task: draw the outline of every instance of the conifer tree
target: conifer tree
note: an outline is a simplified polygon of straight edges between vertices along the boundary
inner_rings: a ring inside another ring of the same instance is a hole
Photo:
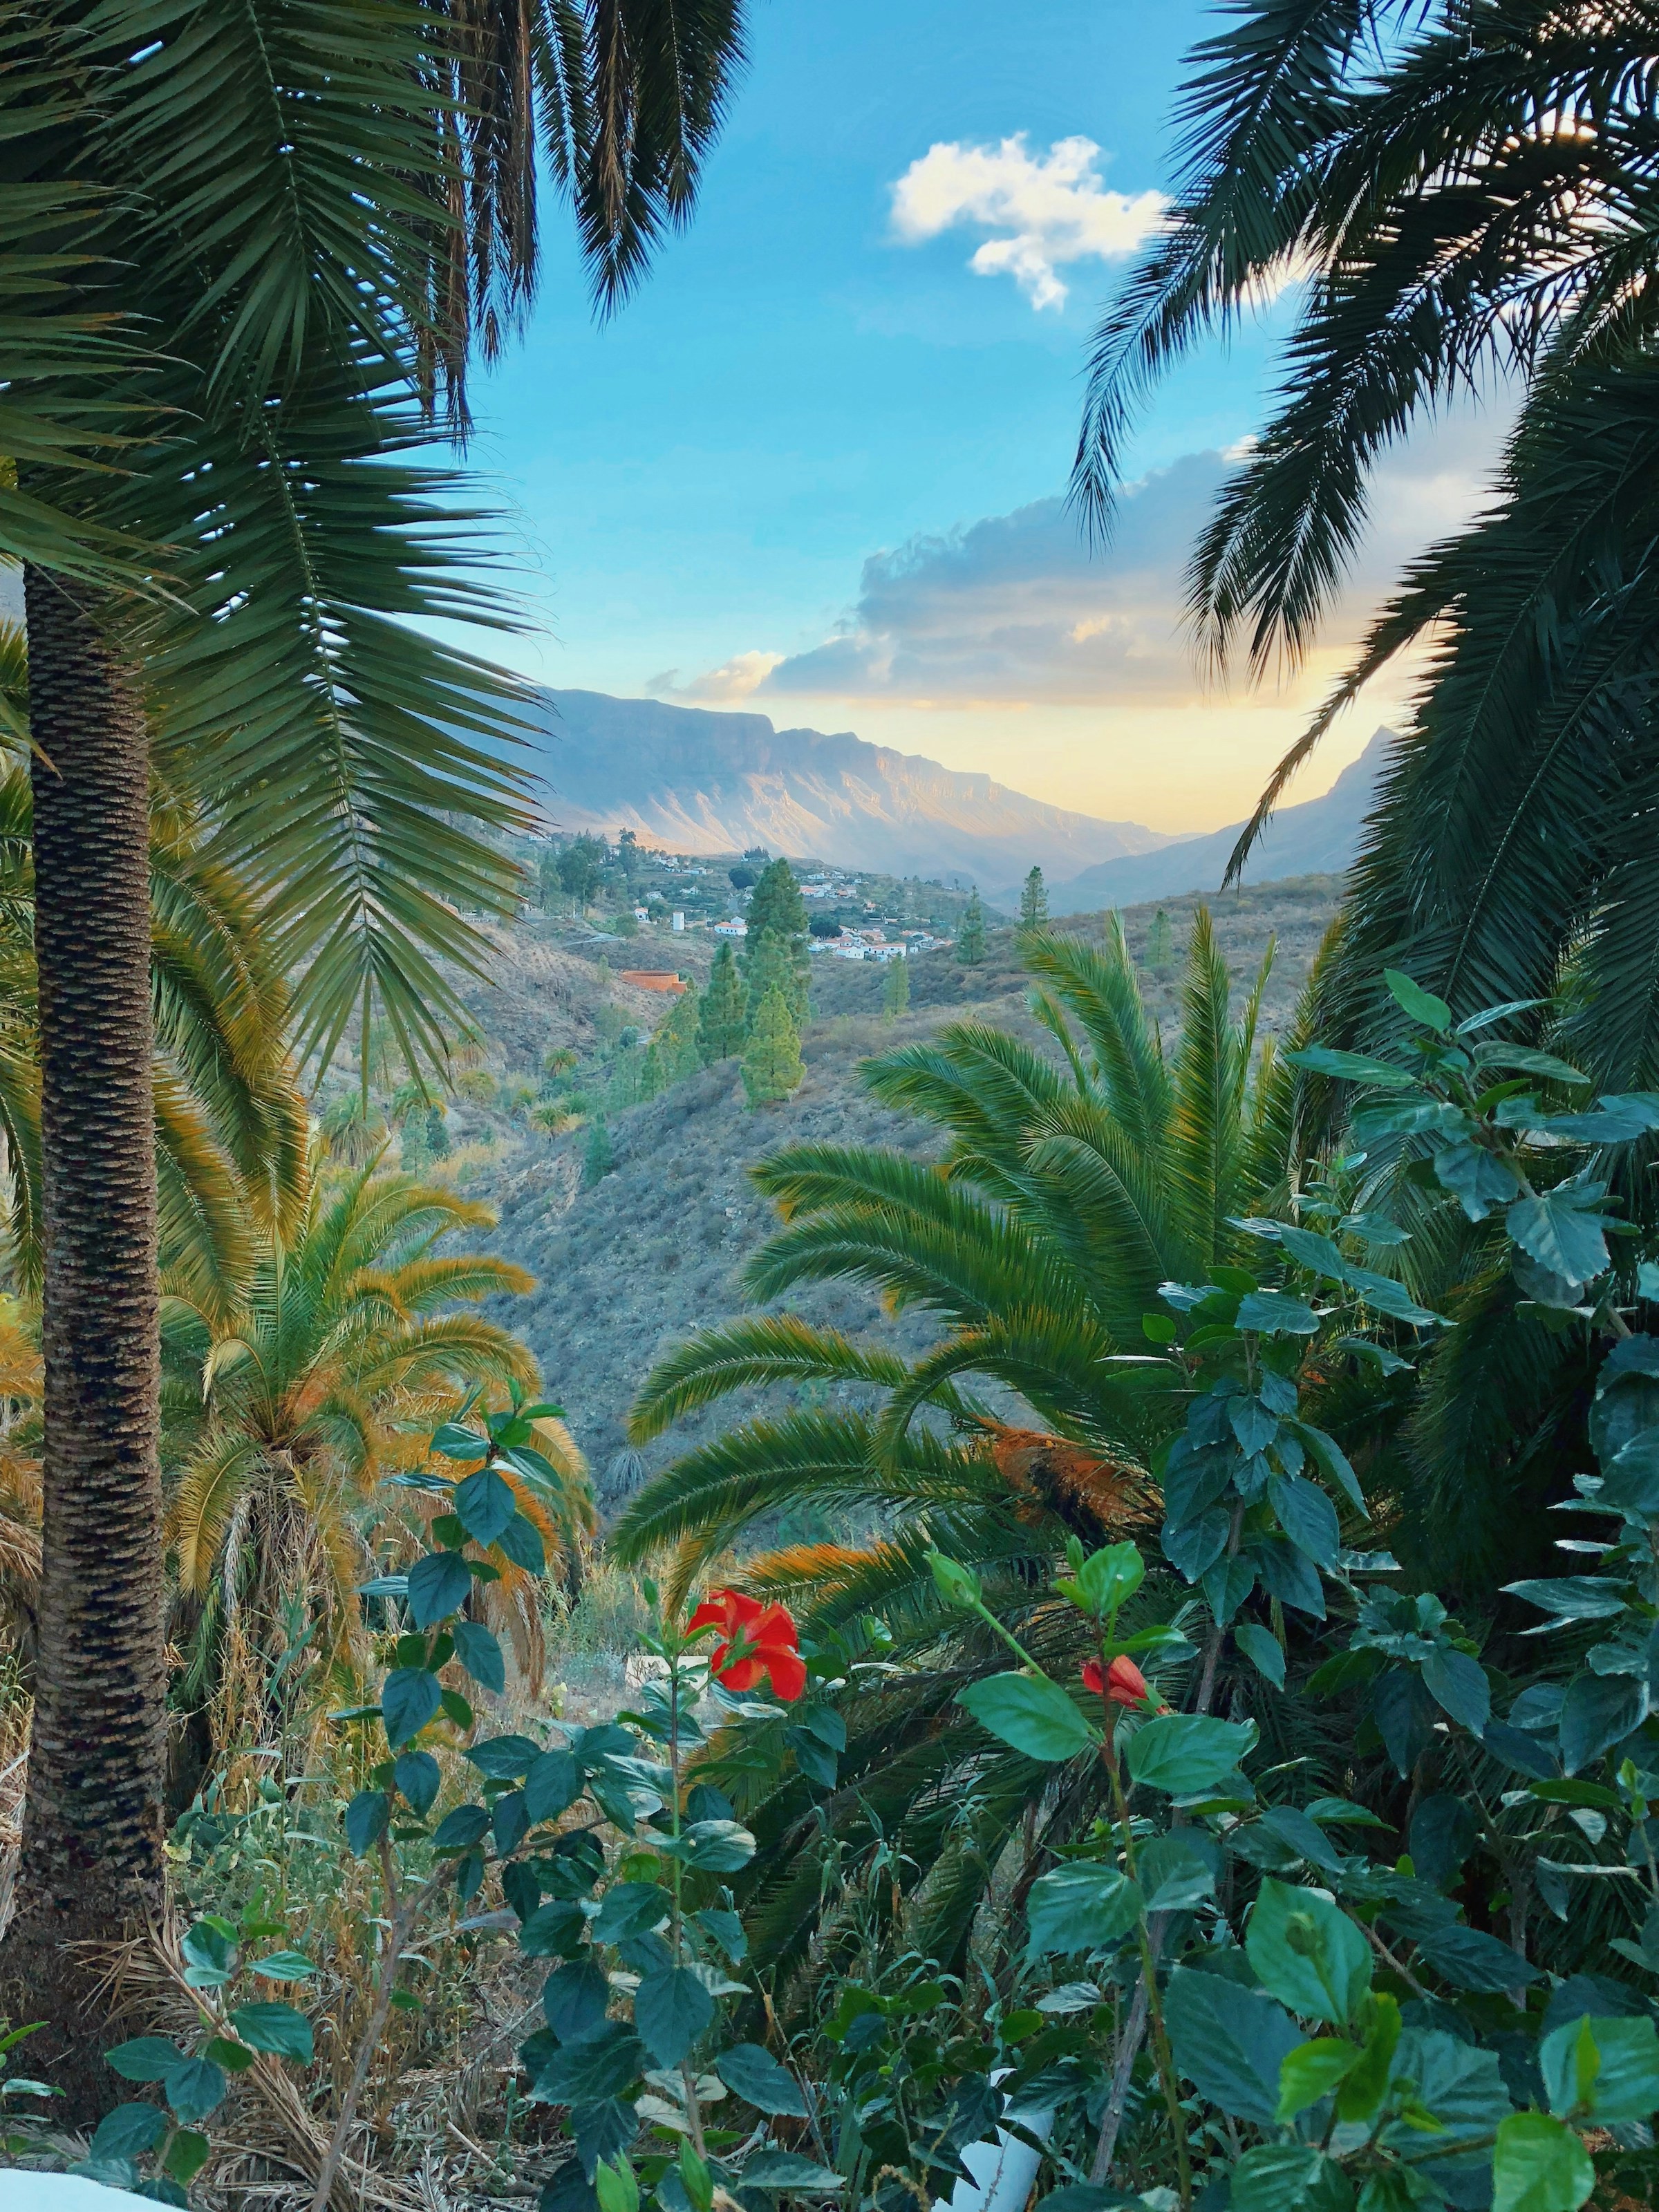
[[[1175,951],[1172,928],[1167,914],[1160,908],[1157,912],[1148,931],[1146,952],[1146,967],[1155,975],[1164,975],[1171,970],[1175,963]]]
[[[1046,888],[1041,867],[1034,865],[1025,878],[1020,903],[1019,921],[1021,929],[1035,929],[1045,927],[1049,918]]]
[[[595,1115],[591,1123],[583,1162],[582,1186],[585,1190],[594,1188],[614,1167],[607,1127],[601,1113]]]
[[[975,887],[972,892],[968,904],[962,915],[958,927],[956,950],[957,961],[967,967],[980,965],[985,957],[986,944],[983,909]]]
[[[698,1051],[703,1066],[710,1066],[738,1054],[743,1048],[748,996],[729,942],[722,942],[716,954],[710,974],[709,983],[701,1002],[697,1033]]]
[[[775,987],[768,990],[758,1007],[743,1056],[742,1073],[750,1107],[781,1103],[798,1088],[805,1073],[799,1055],[799,1036],[783,992]]]
[[[765,867],[754,888],[746,913],[748,933],[740,964],[748,992],[751,1015],[774,985],[784,990],[794,1022],[802,1025],[807,1018],[811,963],[807,951],[809,917],[799,884],[787,860],[780,859]]]
[[[701,1062],[698,1035],[700,1022],[700,998],[695,989],[689,988],[676,998],[668,1015],[657,1031],[653,1043],[660,1062],[664,1088],[697,1071]]]
[[[908,1010],[910,998],[909,981],[907,959],[899,958],[887,963],[883,994],[884,1021],[890,1026]]]

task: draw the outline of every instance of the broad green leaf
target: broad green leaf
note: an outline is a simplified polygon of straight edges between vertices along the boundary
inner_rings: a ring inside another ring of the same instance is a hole
[[[95,2160],[131,2160],[153,2148],[167,2130],[167,2114],[158,2106],[144,2101],[119,2105],[104,2117],[93,2136],[90,2148]]]
[[[644,2070],[647,2057],[643,2044],[625,2022],[608,2021],[591,2033],[560,2047],[537,2078],[536,2091],[540,2100],[572,2106],[593,2105],[623,2094]]]
[[[313,2057],[313,2039],[310,2021],[295,2008],[283,2003],[261,2002],[240,2005],[231,2011],[230,2022],[240,2039],[253,2050],[308,2067]]]
[[[1563,1766],[1570,1776],[1596,1759],[1643,1724],[1649,1708],[1647,1686],[1638,1677],[1625,1674],[1600,1675],[1587,1672],[1577,1674],[1569,1686],[1563,1705],[1559,1731]]]
[[[543,1990],[543,2008],[549,2029],[562,2042],[573,2042],[596,2032],[605,2021],[611,1993],[608,1979],[599,1964],[591,1956],[562,1965],[549,1976]]]
[[[527,1775],[542,1754],[540,1747],[532,1738],[518,1734],[509,1734],[474,1743],[465,1754],[487,1780],[514,1781]]]
[[[1450,1923],[1419,1930],[1417,1938],[1419,1955],[1444,1979],[1455,1987],[1473,1992],[1495,1993],[1541,1979],[1543,1972],[1494,1936],[1457,1923]]]
[[[1188,1829],[1152,1837],[1136,1849],[1136,1880],[1144,1897],[1146,1912],[1184,1911],[1215,1894],[1215,1869]],[[1206,1838],[1212,1851],[1214,1844]]]
[[[1303,1302],[1273,1288],[1250,1292],[1241,1299],[1235,1321],[1237,1329],[1270,1335],[1311,1336],[1318,1331],[1318,1317],[1313,1309]]]
[[[593,2185],[600,2212],[636,2212],[640,2201],[638,2186],[631,2166],[624,2156],[613,2160],[601,2160],[597,2163],[593,2176]]]
[[[169,2106],[179,2119],[187,2124],[207,2118],[224,2100],[229,2089],[223,2070],[209,2060],[198,2057],[185,2060],[167,2075],[162,2085]]]
[[[1545,2114],[1517,2112],[1498,2125],[1493,2162],[1492,2212],[1579,2212],[1595,2190],[1596,2178],[1594,2162],[1577,2136],[1558,2119]]]
[[[438,1851],[466,1850],[478,1843],[489,1829],[489,1814],[482,1805],[466,1804],[453,1808],[439,1825],[432,1838],[433,1848]]]
[[[418,1628],[428,1628],[457,1611],[465,1603],[471,1589],[471,1577],[465,1560],[456,1552],[445,1550],[426,1554],[410,1570],[408,1579],[408,1601],[411,1617]]]
[[[1086,1862],[1070,1862],[1048,1872],[1032,1885],[1028,1902],[1028,1956],[1061,1955],[1105,1948],[1133,1928],[1140,1909],[1140,1894],[1133,1883],[1116,1867]]]
[[[393,1778],[399,1791],[416,1814],[423,1817],[435,1801],[441,1782],[441,1771],[435,1759],[428,1752],[412,1752],[401,1754],[393,1764]]]
[[[729,1820],[710,1820],[693,1822],[683,1831],[680,1839],[684,1863],[703,1872],[732,1873],[747,1864],[756,1852],[755,1837],[738,1822]]]
[[[744,2185],[770,2191],[817,2195],[836,2192],[846,2185],[841,2175],[800,2154],[767,2148],[751,2155],[740,2172]]]
[[[518,1511],[517,1500],[511,1486],[493,1467],[483,1468],[464,1480],[454,1491],[453,1508],[472,1540],[486,1547],[497,1540]]]
[[[199,2132],[179,2128],[167,2148],[162,2167],[169,2178],[185,2188],[206,2163],[211,2149],[210,2139]]]
[[[716,2073],[738,2097],[768,2116],[781,2115],[805,2118],[808,2111],[799,2084],[785,2067],[761,2045],[744,2042],[721,2053],[714,2063]]]
[[[702,1983],[689,1967],[673,1966],[644,1978],[634,1995],[634,2027],[658,2066],[677,2067],[713,2022],[715,2002]]]
[[[249,1971],[261,1978],[289,1983],[307,1978],[316,1973],[317,1968],[309,1958],[296,1950],[288,1949],[274,1953],[252,1963]]]
[[[1491,1718],[1490,1688],[1484,1671],[1477,1661],[1467,1654],[1449,1647],[1437,1646],[1421,1662],[1424,1683],[1443,1710],[1478,1737],[1482,1735]]]
[[[143,2036],[124,2042],[104,2053],[105,2063],[126,2080],[146,2083],[161,2081],[181,2063],[185,2054],[169,2040],[155,2036]]]
[[[457,1658],[474,1680],[491,1693],[500,1695],[505,1688],[505,1662],[499,1642],[492,1631],[480,1623],[459,1619],[451,1624],[450,1632],[454,1641]]]
[[[1610,1263],[1601,1224],[1590,1201],[1569,1184],[1537,1195],[1518,1199],[1509,1206],[1504,1218],[1510,1236],[1538,1265],[1574,1285],[1587,1284],[1602,1273]]]
[[[1291,1887],[1269,1877],[1263,1881],[1248,1925],[1246,1946],[1250,1963],[1262,1985],[1296,2013],[1340,2027],[1354,2022],[1370,1986],[1371,1954],[1363,1933],[1330,1899],[1310,1890]]]
[[[1312,1073],[1379,1088],[1404,1090],[1414,1087],[1414,1077],[1406,1069],[1358,1054],[1316,1045],[1284,1053],[1281,1056],[1286,1062]]]
[[[391,1803],[385,1793],[376,1790],[357,1792],[347,1806],[344,1816],[344,1828],[348,1847],[354,1856],[363,1856],[371,1850],[389,1825]]]
[[[544,1571],[546,1563],[544,1545],[537,1527],[521,1512],[516,1512],[495,1540],[497,1548],[514,1564],[528,1572],[538,1575]]]
[[[1553,2031],[1540,2045],[1539,2062],[1551,2111],[1559,2117],[1577,2114],[1588,2124],[1609,2127],[1648,2121],[1659,2104],[1659,2037],[1651,2017],[1583,2017]]]
[[[1127,1540],[1099,1549],[1085,1559],[1076,1577],[1093,1617],[1102,1619],[1118,1609],[1133,1595],[1144,1578],[1146,1565],[1137,1545]]]
[[[560,1749],[541,1753],[530,1766],[525,1778],[525,1795],[527,1812],[533,1826],[555,1819],[577,1800],[581,1792],[583,1781],[581,1765],[568,1750]]]
[[[1353,2202],[1352,2185],[1338,2163],[1314,2146],[1291,2142],[1265,2144],[1247,2153],[1231,2170],[1229,2212],[1349,2212]]]
[[[1425,989],[1403,971],[1385,968],[1382,977],[1392,995],[1411,1019],[1443,1036],[1451,1027],[1451,1010],[1444,1000]]]
[[[1049,1763],[1069,1759],[1094,1747],[1101,1741],[1065,1690],[1046,1678],[1009,1672],[975,1684],[960,1692],[957,1699],[983,1727],[1025,1756]]]
[[[1238,1768],[1257,1739],[1254,1723],[1233,1723],[1208,1716],[1170,1714],[1151,1720],[1137,1729],[1128,1743],[1126,1757],[1130,1774],[1137,1783],[1180,1798],[1196,1796],[1214,1787]]]
[[[1165,2017],[1176,2066],[1206,2099],[1231,2116],[1266,2128],[1275,2124],[1279,2069],[1285,2057],[1301,2041],[1298,2030],[1284,2009],[1264,1993],[1218,1974],[1182,1967],[1172,1973],[1164,1996]]]
[[[1267,1477],[1267,1500],[1286,1537],[1306,1557],[1327,1570],[1334,1566],[1341,1547],[1338,1516],[1327,1492],[1304,1476],[1272,1474]]]
[[[1302,2044],[1286,2054],[1280,2065],[1276,2120],[1284,2126],[1331,2094],[1354,2069],[1362,2056],[1360,2045],[1342,2039],[1323,2038]]]
[[[441,1688],[436,1675],[425,1668],[401,1667],[390,1671],[382,1685],[381,1710],[388,1742],[396,1749],[413,1738],[430,1722],[439,1709]]]
[[[666,1891],[655,1883],[633,1881],[615,1884],[605,1893],[592,1930],[595,1941],[612,1945],[656,1929],[670,1916],[672,1900]]]
[[[1255,1668],[1277,1688],[1283,1690],[1285,1679],[1285,1659],[1283,1647],[1267,1628],[1258,1623],[1239,1623],[1234,1631],[1235,1642]]]

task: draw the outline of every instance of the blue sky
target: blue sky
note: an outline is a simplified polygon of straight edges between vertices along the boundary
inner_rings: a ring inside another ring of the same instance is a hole
[[[594,326],[566,228],[553,216],[542,296],[526,341],[478,390],[476,461],[507,510],[535,629],[512,656],[542,682],[764,711],[777,725],[852,730],[1091,812],[1174,830],[1212,828],[1244,811],[1394,560],[1468,504],[1470,481],[1460,451],[1431,448],[1385,498],[1382,541],[1313,669],[1286,693],[1206,695],[1179,633],[1180,565],[1231,447],[1260,422],[1290,303],[1172,376],[1144,422],[1130,471],[1140,483],[1112,549],[1091,560],[1060,505],[1075,437],[1088,331],[1170,174],[1170,114],[1183,52],[1203,31],[1198,8],[1051,0],[1021,11],[982,0],[757,1],[750,61],[693,222],[615,320]],[[1297,794],[1322,790],[1399,699],[1363,702]]]

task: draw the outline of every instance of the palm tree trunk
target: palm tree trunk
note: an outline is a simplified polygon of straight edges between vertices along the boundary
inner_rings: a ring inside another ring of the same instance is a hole
[[[122,2085],[101,2066],[102,2024],[88,1996],[96,1967],[64,1945],[114,1941],[161,1904],[165,1670],[161,1577],[156,1195],[152,1088],[148,736],[136,684],[100,630],[86,594],[32,569],[27,576],[42,1088],[45,1405],[43,1565],[33,1723],[15,1917],[0,1953],[0,2013],[48,2024],[31,2053],[82,2112],[112,2101]]]

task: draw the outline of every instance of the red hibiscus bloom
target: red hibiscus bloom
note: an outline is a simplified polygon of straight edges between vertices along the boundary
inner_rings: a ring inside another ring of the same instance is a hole
[[[1082,1679],[1085,1687],[1113,1704],[1132,1710],[1146,1709],[1155,1705],[1149,1686],[1141,1672],[1127,1656],[1118,1656],[1104,1668],[1098,1659],[1090,1659],[1083,1668]]]
[[[798,1647],[796,1624],[787,1608],[780,1604],[767,1605],[740,1593],[726,1589],[715,1591],[697,1607],[688,1624],[688,1631],[712,1626],[722,1632],[710,1656],[711,1673],[728,1692],[741,1692],[753,1688],[768,1678],[775,1696],[787,1703],[800,1698],[805,1686],[806,1671]]]

